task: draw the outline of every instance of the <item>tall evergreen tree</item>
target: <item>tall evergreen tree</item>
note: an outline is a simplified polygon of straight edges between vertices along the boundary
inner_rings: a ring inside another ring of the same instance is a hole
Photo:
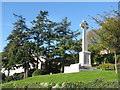
[[[31,58],[33,61],[31,54],[30,47],[28,46],[29,44],[29,37],[28,33],[25,32],[28,30],[28,29],[25,23],[25,18],[21,17],[23,16],[19,16],[15,14],[14,15],[16,18],[17,16],[17,22],[13,23],[14,27],[14,29],[11,34],[7,37],[7,39],[9,42],[10,43],[6,45],[9,46],[8,51],[8,55],[9,63],[7,63],[13,66],[11,67],[21,67],[21,65],[24,69],[24,78],[27,78],[29,62],[31,62]]]
[[[14,29],[7,39],[10,42],[7,44],[8,56],[8,64],[6,64],[10,67],[6,67],[7,69],[10,68],[9,69],[22,66],[24,69],[24,78],[28,77],[27,76],[30,65],[29,63],[35,64],[35,62],[37,63],[36,68],[38,68],[38,60],[40,60],[40,58],[39,57],[44,55],[46,58],[47,62],[46,62],[49,67],[52,64],[50,63],[59,62],[57,61],[61,62],[61,72],[63,72],[63,67],[64,69],[65,62],[68,63],[68,60],[72,62],[75,61],[70,59],[69,56],[74,58],[75,59],[76,57],[74,53],[79,51],[79,49],[77,49],[76,44],[79,45],[77,44],[79,43],[72,39],[74,38],[81,33],[75,32],[70,29],[71,22],[68,22],[68,20],[66,16],[61,22],[54,22],[49,19],[48,18],[48,12],[46,11],[40,11],[40,12],[36,18],[36,20],[34,20],[30,23],[32,23],[32,28],[30,29],[28,29],[25,23],[25,18],[22,17],[15,14],[13,15],[18,18],[17,22],[14,23]],[[37,57],[37,61],[33,60]],[[71,53],[72,51],[72,55],[70,55]],[[74,51],[72,50],[75,49]],[[34,56],[36,57],[33,57]]]
[[[38,68],[38,60],[41,60],[39,58],[42,54],[43,56],[42,52],[44,48],[43,46],[44,40],[45,37],[46,39],[45,35],[46,33],[45,32],[46,26],[45,22],[47,18],[48,12],[46,11],[40,11],[40,12],[36,18],[36,20],[34,20],[31,22],[33,25],[33,26],[30,32],[31,36],[31,40],[32,39],[35,46],[34,45],[35,49],[33,53],[37,59],[37,63],[36,68]]]
[[[2,57],[2,68],[5,68],[3,69],[8,71],[7,77],[8,75],[9,77],[10,71],[10,70],[12,67],[13,66],[9,64],[9,61],[8,52],[5,51],[0,53]]]
[[[62,18],[62,20],[58,25],[56,29],[55,27],[56,37],[56,42],[57,40],[56,48],[58,48],[54,51],[58,54],[57,55],[61,60],[60,59],[61,65],[61,72],[65,71],[64,70],[64,66],[66,61],[66,57],[70,55],[67,54],[70,52],[70,46],[71,48],[73,44],[72,39],[76,37],[76,36],[80,34],[80,33],[76,31],[72,31],[70,28],[71,22],[68,22],[68,20],[66,16],[63,20]],[[70,43],[71,43],[72,43],[71,45]]]
[[[47,16],[48,16],[48,12],[46,11],[40,11],[40,12],[36,18],[37,19],[32,21],[33,27],[31,30],[31,32],[30,32],[32,36],[33,41],[35,45],[35,49],[34,52],[35,50],[34,54],[37,58],[37,63],[36,68],[38,68],[38,60],[40,60],[39,56],[40,57],[41,56],[45,56],[46,60],[48,61],[53,58],[54,58],[54,54],[53,54],[54,52],[53,51],[55,46],[54,42],[55,44],[55,34],[54,29],[57,24],[55,23],[57,22],[54,22],[50,20],[49,20]]]
[[[54,54],[56,39],[54,29],[57,24],[56,22],[50,21],[48,18],[46,21],[46,27],[44,37],[45,37],[44,40],[44,45],[45,43],[44,47],[46,51],[44,51],[44,53],[47,59],[54,58],[55,58],[55,54]]]

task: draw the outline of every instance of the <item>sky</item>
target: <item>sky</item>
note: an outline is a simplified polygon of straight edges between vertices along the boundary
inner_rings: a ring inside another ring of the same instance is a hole
[[[118,2],[120,0],[0,0],[3,2]]]
[[[32,25],[29,22],[36,18],[40,10],[45,10],[49,12],[49,14],[48,18],[53,21],[60,22],[64,17],[68,17],[68,21],[70,21],[72,23],[71,28],[73,30],[77,30],[78,28],[80,32],[82,31],[79,26],[79,24],[83,21],[81,20],[86,20],[91,27],[91,28],[88,29],[88,31],[92,29],[96,29],[100,27],[87,15],[93,16],[97,16],[97,14],[103,14],[104,11],[109,12],[113,9],[118,10],[118,2],[2,2],[2,41],[2,45],[0,45],[0,52],[2,52],[4,47],[6,46],[8,42],[7,43],[6,39],[12,31],[13,29],[13,27],[12,22],[13,24],[16,20],[17,19],[13,16],[13,12],[14,13],[18,15],[21,15],[26,18],[26,22],[29,27]],[[81,34],[80,36],[77,38],[81,38]]]

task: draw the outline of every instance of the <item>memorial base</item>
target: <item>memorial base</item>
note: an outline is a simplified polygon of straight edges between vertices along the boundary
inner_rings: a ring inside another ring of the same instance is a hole
[[[101,69],[93,68],[90,66],[82,66],[78,63],[76,64],[72,64],[69,66],[65,66],[64,69],[64,73],[72,73],[76,72],[89,71],[101,71]]]
[[[79,62],[81,66],[91,66],[91,52],[87,51],[81,51],[83,52],[79,52]]]

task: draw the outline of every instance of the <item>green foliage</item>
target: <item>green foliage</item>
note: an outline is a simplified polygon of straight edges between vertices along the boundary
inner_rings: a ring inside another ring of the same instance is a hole
[[[46,74],[53,73],[53,74],[61,72],[60,71],[60,61],[63,61],[61,60],[58,58],[59,59],[55,58],[57,59],[47,59],[45,67],[46,71]]]
[[[43,56],[44,55],[43,52],[47,50],[43,47],[44,42],[45,44],[45,39],[48,38],[47,26],[48,24],[46,23],[49,23],[49,19],[47,18],[48,14],[48,11],[40,11],[38,15],[37,17],[36,15],[36,20],[34,20],[31,22],[33,26],[32,27],[29,31],[30,37],[30,41],[31,39],[34,45],[34,48],[32,53],[34,54],[37,59],[37,62],[36,69],[38,69],[38,64],[39,56]]]
[[[16,16],[17,21],[13,23],[14,27],[14,28],[11,34],[7,37],[8,43],[6,47],[4,48],[3,57],[3,65],[2,63],[3,68],[4,68],[9,71],[13,68],[22,66],[24,69],[24,77],[25,79],[28,75],[28,69],[30,68],[30,64],[32,64],[32,65],[35,69],[38,68],[38,60],[40,60],[39,56],[44,56],[47,61],[46,62],[46,67],[52,66],[51,68],[47,68],[50,73],[52,69],[55,73],[61,72],[59,71],[63,72],[64,66],[71,63],[78,62],[78,55],[77,55],[81,49],[79,46],[80,46],[81,42],[81,40],[77,40],[76,37],[80,34],[78,30],[76,31],[71,30],[70,25],[71,27],[71,22],[69,22],[67,17],[66,17],[59,22],[51,21],[48,17],[48,11],[40,11],[35,20],[32,20],[32,24],[31,28],[28,28],[26,24],[26,19],[19,15],[14,14],[15,18]],[[59,66],[55,64],[49,64],[54,62],[56,63],[60,63],[60,65]],[[50,60],[53,59],[55,60]]]
[[[92,55],[92,57],[95,63],[96,61],[97,64],[108,63],[114,63],[114,59],[113,54],[109,53],[110,54],[100,54],[96,53],[95,55],[95,52],[93,57]],[[93,51],[92,54],[93,56]]]
[[[87,37],[90,50],[97,50],[97,51],[101,49],[100,42],[99,38],[98,38],[97,34],[99,31],[99,29],[93,29],[89,31],[88,30]]]
[[[0,77],[3,77],[0,79],[0,83],[4,83],[5,81],[6,75],[5,74],[0,72]]]
[[[99,78],[94,81],[92,82],[83,83],[85,82],[74,82],[76,83],[71,82],[65,83],[67,84],[63,87],[70,88],[75,88],[73,89],[82,88],[118,88],[119,86],[117,81],[114,82],[106,81],[103,79]]]
[[[5,76],[5,78],[3,74],[3,78],[2,81],[3,79],[2,83],[13,81],[19,80],[23,79],[24,74],[22,73],[16,73],[10,76]]]
[[[114,70],[114,66],[116,65],[109,63],[105,63],[107,64],[101,64],[98,66],[96,67],[104,70],[110,69],[111,66],[113,66],[113,69],[111,70]]]
[[[32,74],[32,76],[43,75],[47,72],[46,71],[42,69],[36,69]]]
[[[100,26],[101,26],[101,28],[97,30],[91,30],[89,33],[88,38],[89,36],[89,41],[91,42],[88,42],[92,45],[88,46],[91,48],[89,49],[93,49],[92,51],[93,55],[92,53],[93,58],[98,57],[99,59],[99,55],[98,51],[99,52],[102,50],[106,50],[110,52],[110,53],[114,53],[114,58],[115,58],[114,60],[116,72],[117,74],[117,67],[116,65],[118,60],[117,56],[119,56],[120,40],[120,17],[119,19],[120,13],[117,11],[114,10],[109,13],[107,12],[104,12],[105,15],[100,15],[99,13],[97,17],[92,17],[93,20]],[[108,58],[104,57],[104,61],[108,60],[106,59]],[[113,62],[111,58],[110,64],[112,62]],[[98,56],[97,56],[93,54],[98,54]],[[101,60],[103,60],[102,58]],[[94,52],[96,53],[93,53]],[[94,60],[95,62],[95,59]]]
[[[120,43],[119,45],[120,41],[120,36],[119,38],[120,34],[120,28],[119,30],[120,26],[120,22],[119,24],[120,21],[119,14],[120,16],[119,12],[115,12],[117,11],[113,12],[116,14],[112,16],[114,17],[106,16],[109,14],[107,13],[108,14],[104,16],[100,16],[104,19],[103,20],[99,20],[95,18],[94,20],[97,21],[97,22],[101,27],[98,33],[97,34],[103,49],[110,50],[112,51],[110,52],[114,52],[115,64],[116,74],[117,72],[117,64],[116,66],[117,62],[117,54],[119,53]]]
[[[3,86],[4,90],[6,88],[23,88],[27,89],[32,88],[44,88],[55,89],[53,88],[57,89],[55,88],[59,89],[62,88],[71,90],[70,89],[74,90],[73,89],[75,90],[78,89],[82,88],[80,89],[95,88],[118,88],[119,86],[118,81],[107,81],[102,78],[99,78],[95,80],[90,82],[69,82],[55,83],[29,83],[21,84],[15,83],[4,85]]]
[[[118,54],[117,57],[118,62],[120,62],[120,54]]]
[[[5,82],[7,82],[14,81],[14,80],[13,76],[8,76],[5,78]]]
[[[14,81],[15,80],[19,80],[23,79],[24,75],[24,73],[16,73],[12,75]]]
[[[28,77],[32,77],[32,73],[37,69],[29,69],[28,73]]]
[[[17,19],[17,20],[14,24],[13,22],[14,28],[12,32],[7,38],[7,39],[9,42],[5,48],[5,53],[3,59],[4,63],[3,61],[3,68],[4,68],[9,71],[12,68],[18,67],[17,68],[22,66],[23,67],[25,71],[24,72],[25,76],[24,74],[25,78],[24,76],[25,79],[28,75],[27,71],[28,71],[30,61],[32,64],[34,60],[31,54],[31,45],[30,47],[31,42],[27,39],[29,39],[29,33],[27,33],[28,29],[25,22],[25,18],[24,18],[21,16],[14,14],[14,15]]]

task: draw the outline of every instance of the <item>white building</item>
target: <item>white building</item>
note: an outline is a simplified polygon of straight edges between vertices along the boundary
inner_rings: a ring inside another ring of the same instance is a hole
[[[24,72],[24,68],[23,67],[15,68],[15,69],[9,71],[10,73],[9,74],[10,76],[13,75],[14,73],[21,73]],[[45,63],[46,60],[43,58],[43,56],[40,56],[39,59],[40,59],[38,62],[40,63],[38,64],[38,69],[41,69],[42,66],[42,63]],[[2,73],[5,73],[5,75],[8,75],[8,70],[6,70],[3,67],[1,71]],[[28,64],[30,65],[30,69],[33,69],[34,68],[31,63]],[[36,57],[34,57],[35,60],[37,60],[37,58]],[[19,64],[17,64],[19,66]],[[40,60],[42,60],[40,61]],[[34,56],[34,55],[33,55]],[[41,62],[42,61],[42,62]]]

